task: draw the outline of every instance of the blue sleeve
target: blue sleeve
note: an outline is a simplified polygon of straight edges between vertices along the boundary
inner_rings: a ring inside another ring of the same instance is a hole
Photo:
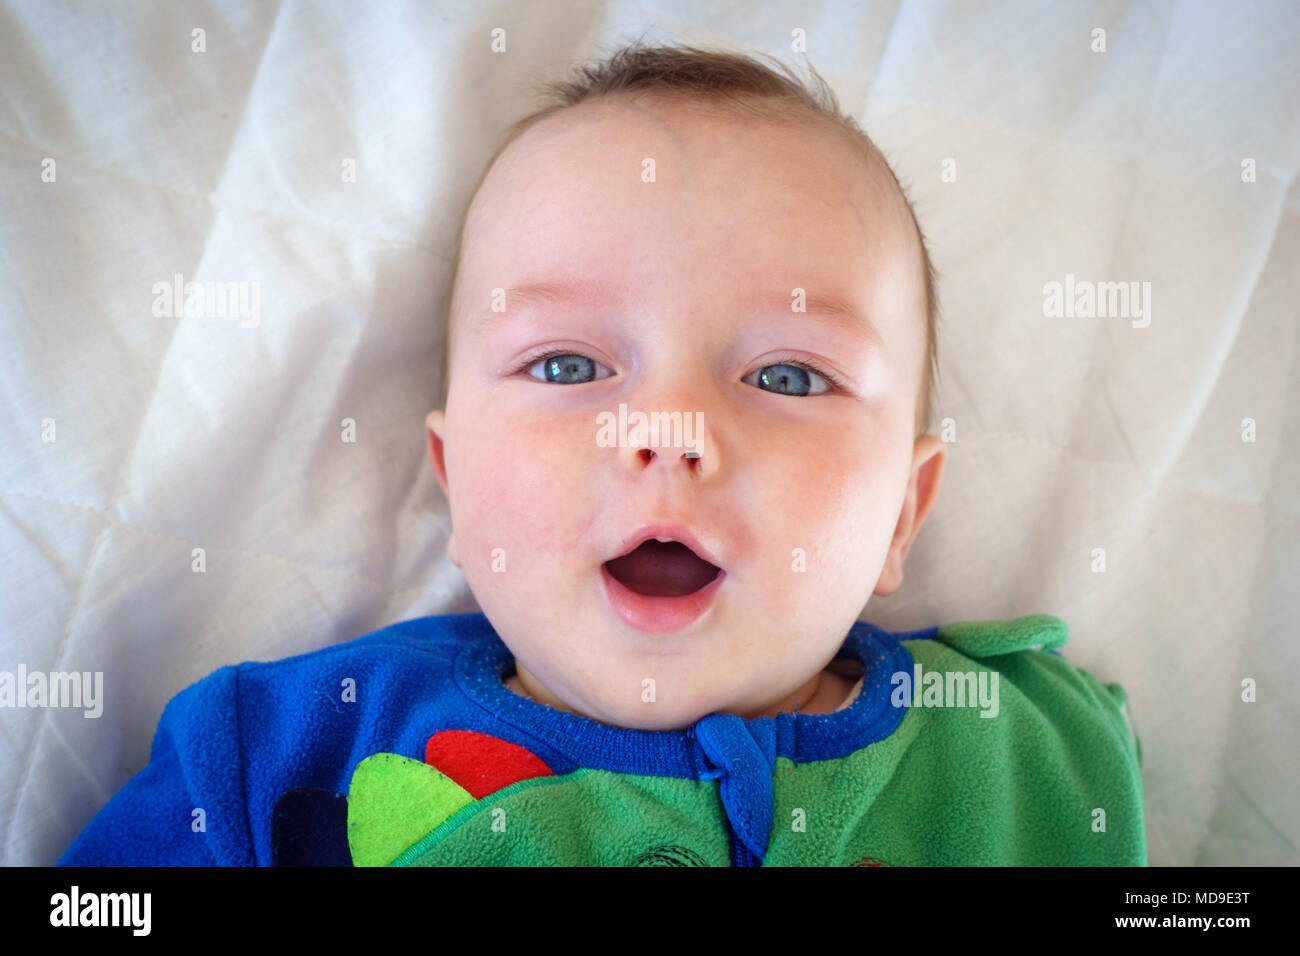
[[[143,866],[256,865],[244,797],[244,775],[240,749],[237,668],[228,665],[180,692],[166,705],[155,734],[149,762],[95,816],[56,863],[60,866]]]

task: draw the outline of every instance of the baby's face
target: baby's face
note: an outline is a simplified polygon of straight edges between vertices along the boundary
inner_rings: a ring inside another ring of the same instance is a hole
[[[888,595],[901,581],[903,559],[937,492],[945,452],[939,440],[912,431],[925,352],[919,247],[905,207],[888,180],[831,131],[732,115],[690,103],[626,96],[577,106],[540,122],[505,150],[485,180],[467,222],[452,318],[456,326],[447,407],[428,418],[430,457],[450,503],[454,537],[448,548],[487,617],[528,676],[569,708],[603,722],[644,729],[678,729],[713,711],[756,716],[805,687],[831,659],[873,592]],[[655,445],[618,433],[619,406],[628,413],[676,412],[694,427],[696,459],[666,430]],[[668,566],[650,553],[608,566],[648,536],[688,539],[720,572],[699,562]],[[493,311],[494,290],[505,290],[503,311]]]

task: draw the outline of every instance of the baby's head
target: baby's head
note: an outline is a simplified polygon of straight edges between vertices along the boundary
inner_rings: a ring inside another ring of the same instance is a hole
[[[443,408],[427,417],[429,459],[450,504],[453,532],[448,548],[486,616],[516,658],[520,691],[603,722],[642,729],[678,729],[715,710],[750,717],[824,700],[820,676],[873,593],[887,596],[900,585],[905,557],[937,494],[946,449],[927,429],[935,349],[933,275],[921,233],[892,171],[814,72],[816,92],[750,58],[683,48],[633,47],[555,89],[556,104],[520,122],[487,169],[466,212],[449,307]],[[648,436],[636,429],[637,413],[676,415],[684,430]]]

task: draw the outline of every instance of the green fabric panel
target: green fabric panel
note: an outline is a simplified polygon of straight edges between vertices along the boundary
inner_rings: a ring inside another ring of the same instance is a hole
[[[385,866],[438,824],[474,800],[471,794],[430,765],[393,753],[378,753],[366,758],[355,768],[348,790],[348,840],[354,866]]]
[[[889,865],[1146,865],[1141,782],[1134,743],[1112,693],[1091,675],[1045,650],[1000,655],[997,717],[982,717],[980,707],[911,707],[891,737],[843,759],[798,765],[778,757],[773,830],[765,865],[847,865],[869,856]],[[903,642],[923,671],[977,672],[989,669],[940,641],[912,640]],[[1105,810],[1105,832],[1094,831],[1095,808]],[[969,646],[969,630],[956,639]]]
[[[393,862],[394,866],[539,866],[730,865],[727,826],[717,782],[625,774],[584,768],[567,775],[519,781],[465,808]]]
[[[1068,626],[1060,619],[1051,615],[1040,614],[1027,616],[1005,621],[977,621],[961,622],[939,626],[937,639],[970,656],[979,658],[999,655],[1032,648],[1041,644],[1043,651],[1059,647],[1068,642]]]

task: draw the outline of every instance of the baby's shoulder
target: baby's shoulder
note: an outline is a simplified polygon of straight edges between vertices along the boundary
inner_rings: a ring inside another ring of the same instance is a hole
[[[937,809],[963,808],[962,838],[952,838],[944,831],[932,857],[1010,865],[1142,865],[1146,864],[1139,746],[1121,711],[1125,696],[1119,684],[1103,684],[1060,652],[1070,636],[1065,622],[1048,614],[1001,621],[969,621],[897,636],[911,657],[911,671],[894,674],[891,703],[909,710],[894,733],[900,760],[893,786],[906,813],[928,804]],[[987,813],[967,813],[973,807],[990,808]],[[959,845],[964,838],[980,849]]]
[[[1138,746],[1127,711],[1127,695],[1120,683],[1103,683],[1087,670],[1074,664],[1058,650],[1069,642],[1069,628],[1062,619],[1044,613],[1005,620],[967,621],[941,625],[927,637],[901,640],[915,661],[917,683],[951,684],[951,675],[996,675],[997,683],[1003,685],[1001,707],[1057,726],[1062,731],[1087,736],[1099,730],[1122,739],[1135,752]],[[926,671],[939,676],[925,678]]]
[[[295,676],[308,679],[344,668],[362,665],[393,675],[418,671],[422,679],[427,679],[426,671],[450,670],[456,655],[466,642],[481,636],[475,624],[480,615],[440,615],[412,619],[394,623],[343,642],[331,644],[295,655],[268,661],[245,661],[237,666],[239,681],[281,680]]]
[[[476,615],[442,615],[398,622],[341,643],[274,660],[242,662],[221,667],[176,693],[166,705],[159,725],[177,739],[204,740],[221,728],[232,738],[245,737],[269,727],[276,733],[288,731],[290,723],[317,727],[324,718],[351,713],[359,717],[375,707],[390,708],[414,699],[445,695],[451,684],[455,657],[466,641],[480,637]]]

